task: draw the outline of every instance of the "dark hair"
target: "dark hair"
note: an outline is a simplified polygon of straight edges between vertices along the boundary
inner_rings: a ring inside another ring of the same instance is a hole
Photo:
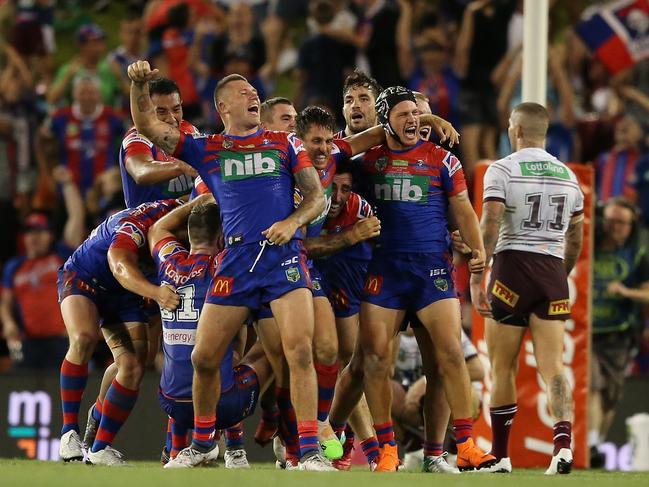
[[[191,243],[210,243],[214,241],[220,236],[221,230],[221,219],[218,205],[214,203],[210,203],[196,206],[192,209],[188,218],[188,231]]]
[[[296,134],[301,138],[305,136],[311,126],[314,125],[329,129],[334,133],[336,125],[335,117],[328,111],[320,107],[314,106],[307,107],[298,114],[296,122]]]
[[[288,98],[280,97],[274,97],[268,99],[261,104],[260,109],[260,117],[262,121],[267,122],[272,122],[273,112],[275,106],[281,104],[293,106],[292,102]]]
[[[180,29],[186,28],[189,22],[191,14],[189,4],[182,2],[175,5],[169,9],[167,16],[167,22],[170,27],[174,27]]]
[[[176,82],[168,78],[157,78],[150,81],[149,84],[149,90],[150,96],[157,95],[170,95],[176,93],[180,96],[180,90]]]
[[[248,80],[243,76],[239,74],[234,73],[226,76],[219,81],[216,86],[214,92],[214,102],[218,103],[220,95],[225,86],[230,83],[236,81],[241,81],[248,82]]]
[[[335,7],[331,0],[318,0],[311,2],[309,8],[309,12],[318,25],[326,25],[330,23],[334,19],[335,15]]]
[[[361,70],[357,68],[344,80],[343,93],[343,98],[351,88],[364,87],[371,91],[375,99],[376,99],[383,89],[376,80]]]
[[[609,207],[616,206],[623,208],[631,212],[632,216],[632,229],[624,245],[630,244],[634,245],[638,240],[640,236],[639,220],[641,215],[640,208],[627,198],[623,196],[618,196],[611,198],[604,203],[598,203],[595,210],[595,228],[594,233],[596,245],[603,241],[606,237],[604,226],[604,210]]]
[[[341,162],[337,163],[336,168],[336,174],[345,174],[347,173],[353,176],[355,171],[354,166],[354,165],[351,161],[347,160],[342,160]]]

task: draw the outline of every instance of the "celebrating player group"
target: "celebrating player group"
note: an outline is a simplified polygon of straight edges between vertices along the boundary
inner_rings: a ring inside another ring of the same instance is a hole
[[[129,65],[131,114],[135,125],[124,137],[119,159],[127,208],[102,222],[59,270],[59,303],[71,343],[61,368],[62,429],[60,459],[120,467],[127,460],[111,445],[135,404],[143,372],[162,347],[164,358],[158,401],[168,417],[167,440],[162,453],[164,468],[211,466],[219,459],[219,437],[224,436],[226,468],[248,468],[242,423],[260,405],[261,417],[254,440],[263,445],[273,442],[278,468],[318,471],[349,470],[355,437],[374,472],[396,472],[400,466],[392,420],[391,374],[399,332],[412,326],[420,349],[427,382],[423,403],[424,431],[424,471],[451,474],[464,471],[512,472],[507,443],[516,408],[516,363],[523,334],[530,327],[540,372],[548,388],[550,413],[555,420],[554,455],[546,474],[569,473],[572,465],[571,436],[572,398],[562,365],[564,321],[569,317],[568,295],[567,278],[580,251],[583,198],[573,172],[543,149],[548,123],[548,112],[539,104],[523,103],[511,113],[509,134],[514,154],[491,165],[485,176],[484,214],[481,225],[471,204],[460,160],[428,139],[434,131],[441,142],[458,143],[458,134],[449,123],[430,113],[428,99],[399,85],[382,90],[372,78],[357,70],[347,78],[342,95],[346,128],[337,134],[334,114],[311,105],[298,114],[289,99],[273,98],[262,104],[255,89],[242,75],[226,75],[215,88],[214,103],[225,127],[221,134],[201,134],[183,118],[181,94],[173,81],[161,78],[144,60]],[[470,273],[472,302],[487,321],[486,335],[495,384],[490,406],[494,440],[490,454],[474,444],[470,378],[462,349],[460,304],[454,281],[454,247],[463,251]],[[88,362],[102,334],[115,360],[105,371],[98,396],[90,409],[83,434],[79,422],[80,405],[88,377]],[[456,461],[449,462],[444,446],[449,423],[458,449]],[[487,288],[483,282],[484,269],[493,257],[494,265]]]

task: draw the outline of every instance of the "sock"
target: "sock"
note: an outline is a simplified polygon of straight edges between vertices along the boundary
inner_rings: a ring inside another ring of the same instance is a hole
[[[595,447],[599,445],[602,441],[600,437],[600,435],[599,430],[595,429],[596,430],[591,430],[589,431],[587,436],[588,442],[588,446],[591,447]]]
[[[453,430],[455,434],[456,438],[456,444],[458,445],[463,443],[470,439],[472,435],[472,430],[473,422],[472,418],[465,418],[463,419],[456,419],[452,421],[453,426]]]
[[[109,388],[102,406],[102,415],[96,437],[91,449],[92,453],[104,449],[107,445],[111,445],[117,433],[127,419],[136,402],[138,394],[138,390],[129,389],[123,386],[115,378]]]
[[[371,437],[361,442],[361,446],[363,453],[366,457],[369,464],[371,464],[373,460],[377,458],[380,452],[379,447],[379,443],[376,437]]]
[[[215,440],[216,430],[215,432],[216,414],[204,416],[194,416],[194,431],[193,435],[192,446],[199,450],[208,451],[213,445]]]
[[[287,453],[287,458],[294,460],[298,460],[300,456],[299,447],[297,421],[294,409],[290,397],[290,389],[277,387],[276,392],[278,409],[281,421],[279,427],[281,436],[286,447]]]
[[[95,421],[99,422],[101,419],[103,407],[103,402],[101,401],[99,397],[97,397],[92,413],[92,416]]]
[[[188,436],[188,428],[180,426],[173,418],[170,418],[171,434],[171,446],[168,451],[171,458],[175,458],[181,450],[185,448],[189,445]]]
[[[570,449],[571,445],[571,428],[572,426],[570,421],[561,421],[554,424],[553,430],[554,436],[553,434],[554,450],[553,455],[557,455],[560,450],[564,448]]]
[[[336,435],[339,439],[342,437],[342,433],[344,432],[346,433],[347,424],[345,423],[333,423],[329,422]]]
[[[78,419],[80,407],[81,399],[86,386],[88,375],[88,364],[77,365],[70,362],[64,358],[60,370],[60,392],[62,404],[63,418],[63,426],[61,430],[61,436],[71,430],[79,431]]]
[[[300,457],[301,459],[306,454],[312,451],[319,451],[318,434],[318,426],[317,421],[299,421],[297,424],[299,441]]]
[[[325,365],[316,361],[314,365],[317,377],[318,391],[318,400],[317,417],[318,421],[326,421],[330,410],[333,398],[340,365],[340,363],[336,362],[331,365]]]
[[[165,440],[165,447],[168,454],[170,454],[171,451],[173,446],[172,445],[172,425],[173,419],[170,417],[168,417],[168,421],[167,426]]]
[[[279,409],[275,403],[271,408],[267,409],[263,408],[261,411],[261,418],[264,423],[269,426],[277,426],[279,419]]]
[[[381,424],[375,424],[374,427],[379,445],[382,447],[386,444],[393,446],[396,446],[395,438],[392,421]]]
[[[508,450],[508,441],[512,424],[517,411],[517,404],[506,405],[490,408],[490,415],[491,419],[493,440],[492,445],[491,454],[495,456],[497,460],[504,458],[509,457]]]
[[[350,450],[350,452],[353,447],[353,446],[355,438],[355,434],[352,428],[348,424],[345,429],[345,438],[344,449],[346,448]]]
[[[427,457],[433,456],[437,457],[443,454],[443,442],[441,443],[432,442],[424,441],[423,444],[424,456]]]
[[[235,450],[244,448],[244,440],[243,423],[239,421],[239,423],[225,430],[225,438],[226,448],[230,450]]]

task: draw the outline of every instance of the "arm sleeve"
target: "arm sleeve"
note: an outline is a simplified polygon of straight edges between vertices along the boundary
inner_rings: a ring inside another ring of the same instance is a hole
[[[484,177],[483,201],[497,201],[506,202],[506,187],[509,176],[506,170],[499,163],[493,163],[488,167]]]
[[[7,262],[3,270],[2,287],[6,289],[14,289],[14,277],[17,270],[22,260],[23,259],[18,258],[14,258]]]
[[[374,213],[371,206],[365,199],[354,193],[353,192],[353,196],[358,199],[358,204],[357,219],[363,219],[371,217],[375,214]]]
[[[446,153],[442,161],[440,172],[440,176],[443,188],[448,196],[454,196],[467,189],[466,183],[461,163],[454,155],[447,151],[443,151]]]
[[[174,258],[177,256],[187,254],[187,251],[177,239],[173,237],[166,237],[158,242],[154,247],[152,254],[154,262],[158,268],[164,263],[170,259]]]
[[[146,244],[146,231],[141,224],[138,223],[131,219],[121,222],[114,232],[109,249],[118,248],[130,250],[136,252]]]
[[[338,148],[339,152],[338,152],[340,159],[344,158],[348,159],[352,157],[352,150],[350,144],[342,139],[334,139],[334,148]],[[337,161],[338,163],[338,158]]]
[[[174,151],[173,156],[185,162],[198,170],[203,165],[205,153],[205,146],[208,139],[207,136],[199,135],[187,134],[180,130],[179,140]]]
[[[153,150],[154,146],[150,140],[135,130],[132,130],[127,133],[122,142],[122,148],[124,151],[124,160],[132,156],[142,154],[149,154],[153,159]]]
[[[294,174],[307,167],[314,167],[306,151],[302,142],[295,134],[287,134],[288,148],[288,159],[290,170]]]

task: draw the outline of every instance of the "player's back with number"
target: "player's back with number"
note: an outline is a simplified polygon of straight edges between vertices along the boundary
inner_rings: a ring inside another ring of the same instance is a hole
[[[190,253],[174,238],[168,237],[157,243],[153,251],[153,255],[156,265],[160,282],[173,286],[181,298],[180,304],[176,310],[172,312],[161,310],[161,315],[163,326],[163,351],[165,359],[160,385],[162,393],[169,398],[178,399],[192,399],[192,380],[193,370],[191,362],[191,353],[194,347],[199,317],[216,265],[217,256],[197,253]],[[227,391],[233,384],[232,350],[230,346],[221,364],[222,391]]]
[[[514,250],[538,253],[564,258],[564,237],[572,217],[583,211],[583,196],[575,174],[563,163],[541,148],[524,148],[503,159],[494,162],[487,170],[484,180],[484,201],[494,200],[504,202],[506,209],[495,253],[507,250]]]

